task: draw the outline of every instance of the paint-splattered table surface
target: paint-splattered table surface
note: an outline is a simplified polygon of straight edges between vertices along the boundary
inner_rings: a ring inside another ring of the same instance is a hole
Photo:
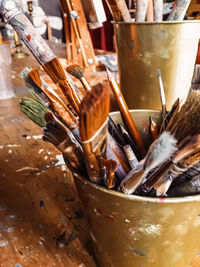
[[[59,151],[55,149],[52,145],[45,142],[41,139],[41,129],[36,126],[21,113],[18,106],[19,98],[28,92],[17,77],[18,73],[26,66],[37,66],[37,62],[31,57],[19,60],[13,59],[13,80],[15,85],[16,93],[15,97],[8,100],[1,100],[0,103],[0,207],[0,267],[49,266],[56,266],[91,267],[96,266],[92,251],[87,228],[71,175],[66,168]]]

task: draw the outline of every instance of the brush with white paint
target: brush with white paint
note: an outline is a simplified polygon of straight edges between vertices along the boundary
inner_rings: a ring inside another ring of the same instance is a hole
[[[162,164],[170,158],[175,152],[177,148],[177,140],[173,136],[166,132],[163,132],[151,145],[144,160],[144,164],[143,164],[142,168],[136,171],[134,170],[130,171],[123,181],[121,182],[120,187],[121,191],[127,194],[131,194],[135,192],[138,187],[143,181],[146,177],[149,172],[150,171]]]
[[[149,192],[153,187],[156,191],[157,196],[165,195],[169,188],[173,180],[177,173],[179,174],[184,172],[189,167],[194,165],[200,157],[200,134],[193,136],[187,136],[178,146],[178,148],[176,152],[169,160],[159,167],[156,171],[151,174],[147,181],[146,180],[142,186],[144,192]]]

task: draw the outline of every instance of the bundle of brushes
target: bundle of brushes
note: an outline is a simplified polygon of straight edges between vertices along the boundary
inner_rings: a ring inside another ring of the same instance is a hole
[[[101,84],[91,87],[84,77],[82,69],[77,65],[72,65],[66,69],[78,79],[84,79],[83,86],[85,90],[85,95],[79,106],[79,117],[72,112],[52,89],[43,80],[40,76],[37,69],[31,69],[27,68],[21,72],[20,76],[25,82],[28,88],[31,90],[32,98],[23,98],[20,103],[21,109],[25,114],[43,129],[43,139],[51,143],[62,152],[67,165],[72,172],[85,177],[94,183],[129,194],[135,194],[151,196],[174,196],[183,195],[191,192],[196,193],[200,191],[200,183],[198,179],[198,164],[200,156],[200,91],[195,91],[190,93],[185,103],[180,107],[179,99],[175,102],[168,113],[163,107],[162,112],[162,122],[160,126],[160,134],[157,123],[150,117],[149,124],[150,132],[152,139],[152,143],[149,147],[146,154],[143,142],[131,116],[127,112],[124,98],[111,73],[108,70],[108,78],[115,96],[118,102],[120,111],[125,124],[115,124],[109,115],[110,105],[110,99],[109,90]]]

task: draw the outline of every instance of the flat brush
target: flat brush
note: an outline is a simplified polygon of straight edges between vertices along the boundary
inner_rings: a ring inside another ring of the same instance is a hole
[[[79,65],[75,64],[74,64],[69,66],[66,69],[69,73],[79,80],[83,86],[83,87],[85,90],[87,92],[91,90],[91,88],[89,84],[85,78],[83,72],[83,70]]]
[[[116,99],[119,106],[120,112],[121,112],[123,117],[130,132],[130,133],[136,142],[144,157],[145,153],[146,155],[146,150],[143,143],[142,139],[137,129],[130,113],[127,105],[121,92],[121,91],[118,86],[117,83],[114,78],[110,71],[107,68],[107,74],[110,86]]]
[[[120,185],[121,191],[127,194],[131,194],[135,192],[135,191],[142,182],[149,172],[167,160],[168,160],[168,158],[172,156],[175,151],[176,151],[177,147],[176,145],[177,141],[174,137],[169,134],[165,132],[163,134],[159,136],[159,138],[154,141],[151,145],[144,160],[143,168],[138,171],[135,172],[134,170],[130,172]]]
[[[67,107],[60,98],[50,86],[49,86],[40,78],[38,70],[36,69],[25,68],[20,74],[20,76],[24,81],[27,87],[34,91],[41,99],[52,111],[57,113],[59,117],[68,127],[73,128],[77,127],[77,121],[74,115],[73,114]]]
[[[197,135],[192,137],[190,136],[187,137],[179,144],[177,152],[172,156],[172,158],[169,157],[168,161],[164,164],[159,167],[154,173],[147,178],[149,179],[143,183],[142,187],[144,192],[148,192],[152,189],[162,184],[159,183],[161,182],[163,177],[171,170],[172,170],[174,165],[176,165],[177,167],[178,162],[179,162],[185,159],[198,152],[199,154],[200,144],[200,135]],[[165,180],[165,186],[166,184],[168,188],[169,187],[168,182],[167,184]],[[164,185],[162,189],[162,190],[166,191]],[[165,193],[164,191],[163,194]]]
[[[105,169],[102,162],[102,159],[106,159],[107,139],[107,123],[110,105],[110,97],[108,89],[104,87],[100,84],[96,85],[98,86],[93,87],[91,91],[88,92],[81,103],[80,108],[80,115],[79,119],[80,127],[80,135],[84,152],[85,157],[85,161],[89,177],[93,182],[97,183],[101,183],[105,178]]]
[[[37,96],[33,99],[27,97],[23,97],[20,101],[19,103],[20,105],[20,110],[30,119],[36,124],[41,127],[45,127],[46,125],[45,114],[49,112],[48,108],[43,104]]]

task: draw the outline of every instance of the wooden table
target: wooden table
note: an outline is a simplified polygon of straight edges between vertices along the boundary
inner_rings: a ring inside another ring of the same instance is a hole
[[[17,75],[26,66],[38,66],[37,61],[31,56],[23,59],[13,59],[13,80],[15,87],[16,93],[15,97],[8,100],[0,100],[0,209],[0,267],[49,266],[57,266],[90,267],[97,266],[94,259],[85,219],[77,196],[72,177],[65,165],[62,159],[60,152],[50,144],[43,141],[42,138],[41,129],[34,124],[20,112],[18,103],[20,98],[27,94],[27,90]],[[98,82],[98,78],[93,77],[90,81]],[[66,51],[61,49],[62,54]]]

